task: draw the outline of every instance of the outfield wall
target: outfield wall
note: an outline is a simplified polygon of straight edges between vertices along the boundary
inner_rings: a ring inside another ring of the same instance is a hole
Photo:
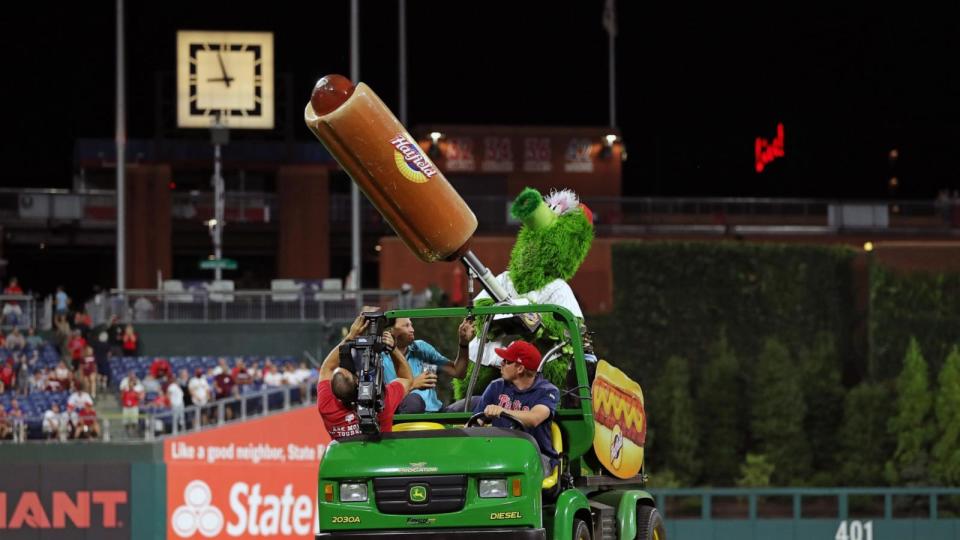
[[[249,539],[264,538],[312,539],[316,528],[316,481],[319,462],[329,439],[313,406],[306,407],[220,428],[168,438],[156,443],[122,444],[98,443],[54,443],[0,444],[0,537],[5,540],[74,539],[134,540],[196,538]]]

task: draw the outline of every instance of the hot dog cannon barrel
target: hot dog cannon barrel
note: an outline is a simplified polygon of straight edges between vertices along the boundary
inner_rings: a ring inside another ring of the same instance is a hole
[[[362,82],[356,85],[341,75],[329,75],[318,79],[304,114],[305,123],[334,157],[407,246],[424,262],[449,261],[459,259],[478,276],[488,293],[498,302],[508,297],[493,275],[468,248],[477,226],[475,215],[418,144],[375,93]]]

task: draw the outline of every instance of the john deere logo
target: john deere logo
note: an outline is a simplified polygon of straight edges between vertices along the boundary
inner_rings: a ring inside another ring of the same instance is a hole
[[[426,502],[428,495],[427,487],[422,485],[415,485],[410,487],[409,492],[409,498],[410,502],[415,503],[419,503]]]

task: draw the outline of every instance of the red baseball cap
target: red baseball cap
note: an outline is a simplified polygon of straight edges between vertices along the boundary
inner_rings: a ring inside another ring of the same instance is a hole
[[[539,369],[542,358],[538,349],[530,343],[520,340],[512,342],[507,348],[496,348],[495,353],[506,361],[519,363],[529,370],[535,372]]]

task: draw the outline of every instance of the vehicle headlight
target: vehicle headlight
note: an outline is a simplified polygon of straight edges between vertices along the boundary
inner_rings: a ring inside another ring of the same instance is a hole
[[[479,483],[479,496],[482,498],[507,498],[506,479],[481,479]]]
[[[367,485],[364,483],[340,483],[340,502],[363,502],[368,500],[367,493]]]

